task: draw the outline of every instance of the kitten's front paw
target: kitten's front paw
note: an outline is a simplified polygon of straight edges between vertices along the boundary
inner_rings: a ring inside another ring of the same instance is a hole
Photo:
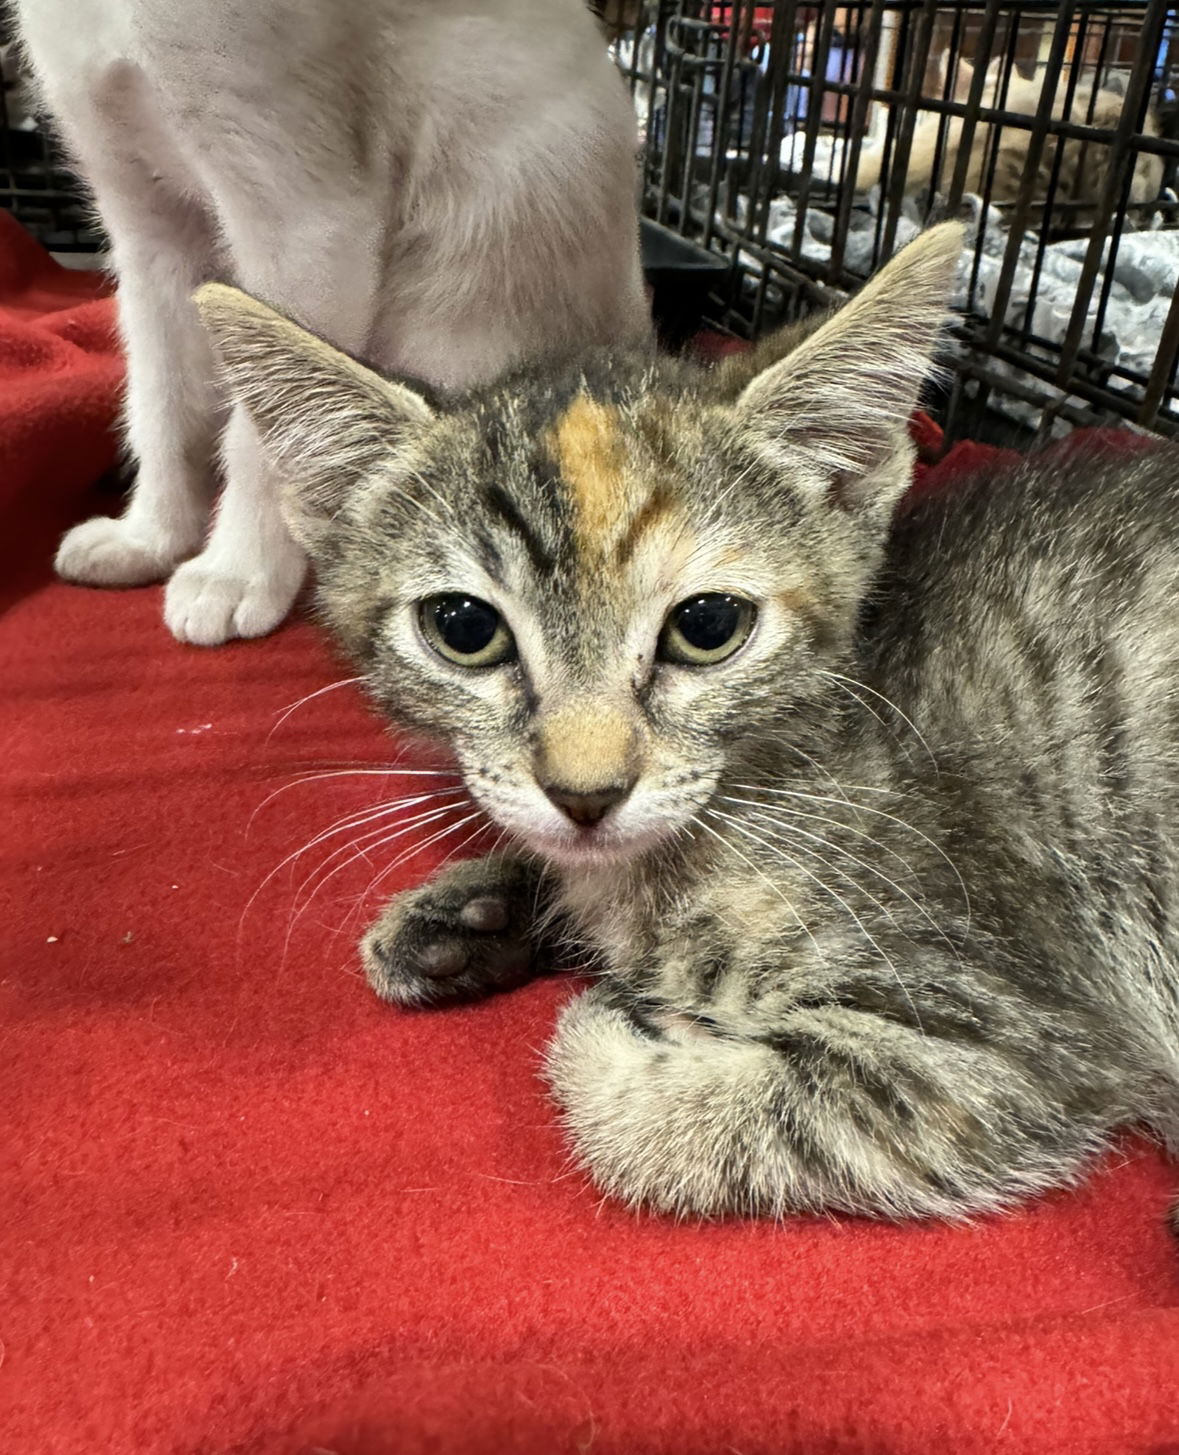
[[[537,908],[536,878],[518,861],[494,856],[453,865],[423,887],[395,897],[361,943],[361,955],[370,984],[380,997],[409,1007],[477,998],[520,985],[537,973],[537,947],[533,932]]]
[[[166,579],[178,563],[199,549],[200,536],[149,528],[130,519],[95,517],[73,528],[62,539],[55,561],[56,573],[68,582],[101,587],[136,587]]]
[[[216,646],[235,638],[256,638],[272,632],[288,615],[302,583],[305,569],[301,554],[296,561],[271,563],[251,572],[227,569],[208,560],[207,552],[180,566],[166,586],[164,616],[167,627],[179,641],[204,646]]]

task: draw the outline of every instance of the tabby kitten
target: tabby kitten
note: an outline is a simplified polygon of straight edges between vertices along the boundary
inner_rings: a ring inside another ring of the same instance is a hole
[[[941,328],[962,234],[948,224],[922,235],[850,302],[763,369],[767,351],[715,373],[642,354],[606,354],[486,390],[442,410],[409,385],[383,380],[236,292],[209,286],[198,299],[234,392],[254,418],[286,484],[286,518],[317,563],[323,612],[394,723],[450,745],[472,796],[513,845],[395,898],[364,941],[363,958],[376,992],[403,1005],[438,1004],[508,986],[549,964],[571,933],[594,952],[601,976],[564,1010],[547,1065],[578,1155],[604,1188],[634,1203],[699,1215],[837,1209],[888,1216],[975,1213],[1076,1177],[1118,1123],[1142,1120],[1173,1139],[1179,1129],[1179,860],[1179,456],[1171,449],[1064,468],[1030,460],[1006,477],[977,479],[897,511],[914,463],[907,426]]]

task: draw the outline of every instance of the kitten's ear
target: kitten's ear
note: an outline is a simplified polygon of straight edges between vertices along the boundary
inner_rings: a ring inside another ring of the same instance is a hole
[[[894,257],[866,286],[789,355],[756,376],[737,400],[737,411],[748,426],[781,450],[785,467],[794,460],[824,484],[833,499],[849,510],[891,502],[908,485],[913,453],[906,429],[924,381],[932,368],[932,355],[948,312],[948,301],[964,234],[958,223],[946,223],[926,231]]]
[[[277,465],[282,512],[293,535],[313,556],[350,490],[367,474],[394,455],[402,441],[435,418],[425,400],[410,388],[386,380],[248,295],[221,284],[206,284],[195,295],[196,305],[214,346],[231,397],[247,410],[257,427],[268,455]]]

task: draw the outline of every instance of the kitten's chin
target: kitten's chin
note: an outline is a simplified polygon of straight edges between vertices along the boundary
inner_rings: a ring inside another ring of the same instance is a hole
[[[592,828],[553,833],[529,831],[519,835],[529,850],[561,870],[607,866],[624,863],[659,846],[672,836],[672,827],[620,833],[607,824]]]

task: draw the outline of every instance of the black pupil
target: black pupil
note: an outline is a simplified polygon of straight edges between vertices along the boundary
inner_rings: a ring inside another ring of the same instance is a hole
[[[676,610],[675,624],[682,638],[692,647],[705,652],[717,650],[727,644],[738,630],[741,620],[741,604],[737,598],[720,594],[706,594],[683,602]]]
[[[433,606],[434,620],[442,640],[457,654],[471,656],[476,655],[490,645],[498,630],[500,619],[498,612],[488,604],[478,599],[455,595],[440,597]]]

